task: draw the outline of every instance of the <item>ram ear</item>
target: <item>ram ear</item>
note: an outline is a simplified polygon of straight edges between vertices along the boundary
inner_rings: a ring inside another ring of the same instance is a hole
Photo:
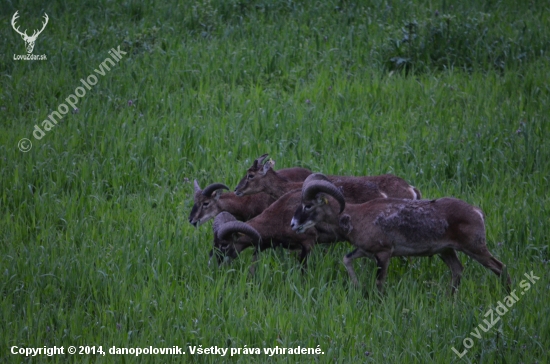
[[[343,214],[340,218],[339,221],[339,225],[341,229],[342,229],[348,234],[353,230],[353,226],[351,222],[351,216],[347,214]]]
[[[263,166],[261,173],[263,175],[265,175],[268,171],[270,169],[275,165],[275,160],[274,162],[271,158],[270,160],[266,162]]]
[[[254,160],[253,164],[251,168],[252,169],[257,170],[259,165],[267,158],[269,154],[263,154],[263,155]]]
[[[201,191],[201,189],[199,185],[197,180],[195,178],[194,183],[194,192],[196,193],[200,193]]]

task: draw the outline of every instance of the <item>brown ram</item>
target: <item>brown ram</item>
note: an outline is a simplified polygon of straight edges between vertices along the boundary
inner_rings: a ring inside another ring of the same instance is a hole
[[[245,249],[251,247],[255,247],[254,261],[256,261],[259,252],[269,248],[281,246],[287,249],[301,249],[300,259],[304,268],[307,264],[307,257],[315,243],[324,243],[340,241],[343,237],[338,235],[333,229],[323,229],[323,225],[304,234],[295,234],[289,224],[296,208],[300,206],[301,196],[301,190],[295,190],[287,193],[280,198],[259,215],[245,223],[238,221],[230,221],[227,215],[221,214],[216,217],[214,225],[214,248],[210,255],[217,251],[218,264],[226,257],[233,259]],[[254,264],[251,268],[253,271]]]
[[[194,204],[189,216],[189,221],[193,226],[198,227],[213,218],[221,212],[226,211],[230,213],[239,220],[244,221],[258,215],[276,200],[267,194],[260,194],[242,197],[236,197],[234,193],[222,193],[223,188],[229,190],[226,185],[219,183],[215,183],[208,186],[202,191],[196,179],[194,182]]]
[[[451,270],[451,293],[455,292],[459,285],[463,267],[455,251],[460,251],[468,255],[492,271],[500,277],[505,269],[504,264],[491,255],[486,246],[484,215],[480,209],[456,198],[443,198],[432,200],[377,199],[361,204],[347,204],[343,195],[334,184],[320,179],[304,184],[301,205],[291,222],[292,229],[301,233],[320,223],[329,225],[357,248],[344,257],[344,263],[353,282],[357,285],[358,281],[352,263],[354,259],[365,256],[374,259],[378,267],[377,276],[377,287],[381,291],[386,277],[390,258],[396,256],[429,256],[438,254]],[[510,278],[508,274],[506,279],[508,290],[510,285]]]
[[[368,201],[380,194],[384,197],[390,197],[416,199],[420,199],[421,195],[419,190],[410,185],[404,180],[396,176],[389,174],[377,176],[364,176],[360,177],[350,176],[328,176],[328,179],[338,187],[342,189],[344,196],[349,203],[360,203]],[[246,176],[242,178],[235,190],[236,196],[245,196],[260,193],[266,193],[276,199],[287,192],[298,188],[302,188],[303,182],[294,182],[272,168],[274,163],[271,161],[267,161],[262,165],[258,158],[248,170]],[[264,154],[263,158],[268,157]]]
[[[258,215],[277,199],[266,194],[258,194],[255,196],[249,196],[241,198],[237,198],[234,193],[222,193],[223,188],[229,190],[226,185],[219,183],[215,183],[208,186],[202,191],[197,181],[195,179],[194,184],[194,204],[189,216],[189,222],[196,227],[201,225],[214,217],[223,211],[227,211],[233,215],[239,220],[246,221]],[[277,172],[285,178],[292,181],[303,181],[312,172],[304,168],[294,167],[292,168],[282,169]],[[255,160],[254,165],[260,163],[268,155],[265,155]]]

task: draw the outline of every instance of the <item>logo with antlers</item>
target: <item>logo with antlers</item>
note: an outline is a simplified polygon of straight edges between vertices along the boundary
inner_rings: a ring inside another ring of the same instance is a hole
[[[18,27],[16,27],[16,20],[18,17],[18,10],[12,17],[11,23],[14,30],[19,34],[20,34],[24,41],[26,49],[28,54],[31,54],[34,48],[35,42],[37,38],[45,28],[49,20],[48,15],[44,12],[44,17],[45,21],[43,24],[42,29],[38,30],[35,30],[31,37],[26,34],[27,29],[23,32],[19,31]]]

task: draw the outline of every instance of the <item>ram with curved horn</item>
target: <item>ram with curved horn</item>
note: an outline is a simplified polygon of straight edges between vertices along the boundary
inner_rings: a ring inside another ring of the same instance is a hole
[[[258,215],[262,212],[277,199],[264,193],[254,196],[248,196],[244,198],[237,198],[233,192],[223,194],[223,190],[230,190],[225,184],[219,183],[215,183],[208,186],[202,190],[199,185],[197,179],[194,182],[194,203],[188,219],[191,224],[197,227],[203,224],[217,215],[221,212],[226,211],[232,214],[240,221],[246,221]],[[307,169],[296,167],[278,170],[278,173],[288,180],[297,181],[302,181],[312,172]],[[253,165],[257,165],[263,161],[267,156],[267,154],[256,159]]]
[[[327,176],[328,180],[343,190],[346,201],[354,203],[362,203],[380,197],[391,197],[413,199],[421,199],[421,192],[401,178],[390,174],[376,176]],[[245,196],[260,193],[266,193],[276,199],[287,192],[298,188],[302,188],[304,182],[300,181],[293,181],[273,169],[274,162],[270,160],[263,162],[267,158],[267,154],[255,160],[251,168],[248,169],[246,174],[240,181],[235,190],[236,196]]]
[[[219,215],[215,218],[214,241],[214,247],[210,255],[217,253],[218,263],[222,262],[226,257],[232,259],[236,257],[246,248],[255,247],[254,262],[258,259],[258,253],[266,249],[279,246],[293,250],[298,248],[301,252],[299,258],[304,269],[307,264],[307,258],[311,250],[316,243],[328,243],[340,241],[343,237],[337,235],[334,230],[313,229],[303,234],[295,234],[289,224],[295,210],[300,205],[301,197],[301,190],[295,190],[287,193],[280,198],[259,215],[245,223],[236,221],[222,222],[227,220],[227,216]],[[252,273],[256,264],[251,264]]]
[[[245,221],[259,214],[276,200],[267,194],[260,194],[243,198],[236,197],[234,193],[221,193],[225,190],[230,190],[227,186],[221,183],[215,183],[208,186],[202,190],[199,185],[196,179],[194,182],[194,203],[189,216],[189,221],[193,226],[198,227],[213,218],[221,212],[226,211],[232,214],[239,220]]]
[[[456,198],[442,198],[434,200],[411,200],[391,198],[374,200],[361,204],[345,203],[343,194],[336,187],[330,188],[325,181],[312,181],[303,188],[301,207],[296,212],[291,222],[291,228],[300,234],[306,232],[311,228],[322,224],[330,226],[357,248],[344,257],[344,263],[353,282],[358,286],[358,281],[352,263],[354,259],[366,256],[375,260],[378,267],[377,276],[377,287],[381,291],[387,274],[390,258],[397,256],[431,256],[437,253],[448,266],[451,272],[451,293],[455,292],[459,285],[463,269],[456,252],[461,251],[495,273],[499,277],[503,276],[509,289],[511,281],[503,263],[496,259],[487,249],[484,216],[480,209]]]
[[[252,226],[240,221],[226,221],[229,219],[223,214],[230,214],[224,211],[215,218],[215,224],[213,225],[214,235],[214,248],[210,253],[210,260],[215,253],[219,264],[221,264],[224,259],[234,260],[241,251],[248,247],[255,247],[254,260],[256,262],[258,250],[261,244],[261,236]],[[234,244],[224,244],[225,241],[234,241]],[[246,239],[237,239],[241,236],[249,237]],[[224,220],[225,222],[219,221]]]

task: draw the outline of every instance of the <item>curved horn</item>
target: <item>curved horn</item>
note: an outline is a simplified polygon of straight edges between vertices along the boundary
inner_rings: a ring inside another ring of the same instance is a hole
[[[257,244],[261,241],[261,237],[259,233],[255,229],[248,225],[242,222],[238,221],[231,221],[226,223],[219,227],[217,234],[218,238],[223,239],[228,235],[232,233],[242,233],[248,236],[254,240],[255,244]]]
[[[203,192],[202,190],[202,195],[209,197],[211,197],[212,193],[217,190],[220,189],[225,189],[229,190],[229,187],[221,183],[214,183],[204,188]]]
[[[344,210],[345,206],[345,200],[343,195],[337,187],[333,184],[329,182],[323,180],[311,181],[307,186],[304,185],[302,193],[302,199],[309,200],[314,199],[317,194],[321,192],[326,193],[335,198],[339,202],[340,206],[340,213]]]
[[[231,213],[225,211],[220,213],[215,217],[214,222],[212,227],[215,234],[217,234],[218,231],[220,227],[228,222],[234,221],[238,221],[236,219]]]
[[[256,159],[253,164],[252,168],[258,168],[258,165],[262,163],[268,156],[270,154],[264,154]]]
[[[312,173],[314,174],[310,174],[304,181],[303,186],[305,186],[311,182],[314,181],[322,180],[330,182],[326,175],[325,175],[321,173]]]

